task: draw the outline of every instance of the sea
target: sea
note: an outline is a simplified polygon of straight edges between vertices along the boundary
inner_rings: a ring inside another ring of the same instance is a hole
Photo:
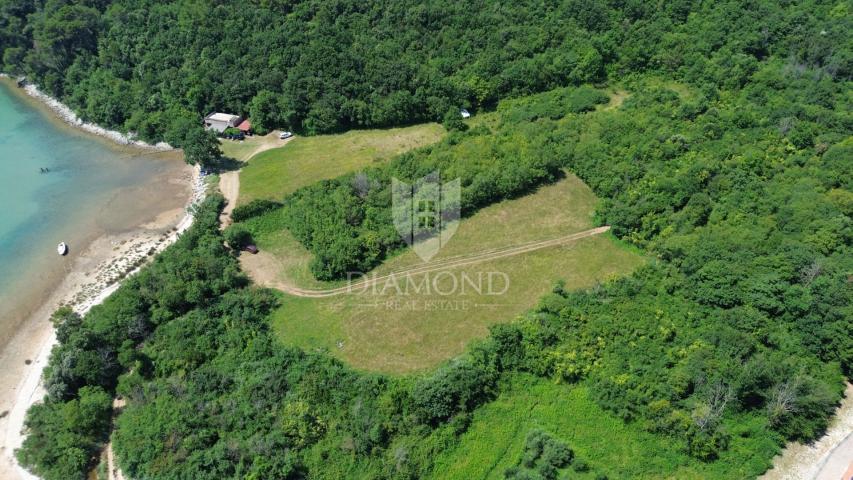
[[[119,232],[137,225],[145,207],[138,200],[141,188],[175,166],[148,157],[157,156],[136,148],[122,147],[69,126],[8,82],[0,82],[0,335],[9,336],[7,327],[31,313],[40,298],[45,298],[70,268],[75,257],[93,239],[105,233]],[[67,242],[71,251],[63,258],[57,254],[58,242]]]

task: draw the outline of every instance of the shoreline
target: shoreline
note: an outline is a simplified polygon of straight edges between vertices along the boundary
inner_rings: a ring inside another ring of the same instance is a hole
[[[70,305],[78,313],[83,315],[118,289],[124,278],[134,274],[151,259],[176,240],[193,223],[193,217],[186,208],[178,212],[173,211],[163,212],[156,221],[141,225],[131,232],[103,235],[90,244],[74,262],[73,267],[47,301],[43,303],[33,315],[22,322],[21,327],[0,352],[0,386],[10,397],[0,399],[3,403],[0,424],[0,478],[38,479],[18,465],[13,451],[21,446],[24,437],[21,433],[27,410],[32,405],[42,400],[45,393],[42,382],[42,374],[56,340],[55,333],[49,317],[59,306]],[[200,200],[204,195],[204,181],[195,167],[192,177],[192,192],[187,206]]]
[[[24,85],[19,87],[16,80],[6,73],[0,73],[0,80],[8,85],[10,90],[22,92],[22,97],[26,97],[32,100],[34,105],[50,112],[50,116],[79,132],[83,132],[107,140],[118,146],[130,146],[150,152],[163,152],[174,150],[172,146],[164,142],[153,144],[134,139],[132,135],[113,130],[109,130],[96,124],[83,121],[73,110],[58,100],[43,92],[34,84],[25,81]]]
[[[70,267],[62,273],[46,273],[47,276],[56,276],[43,296],[36,296],[21,310],[26,312],[16,322],[16,328],[0,345],[0,437],[0,479],[39,479],[19,466],[14,456],[14,450],[20,447],[24,437],[21,433],[26,413],[31,405],[43,400],[45,392],[42,383],[42,373],[57,338],[49,317],[59,306],[68,305],[82,315],[113,293],[127,276],[132,275],[157,254],[175,241],[193,222],[190,206],[204,198],[206,187],[198,167],[174,166],[166,182],[155,183],[151,178],[130,196],[139,202],[143,191],[174,195],[173,200],[153,204],[132,213],[127,228],[108,228],[86,234],[87,240],[78,246],[80,253],[69,259]],[[18,88],[9,76],[0,74],[0,81],[10,86],[9,90],[46,115],[51,122],[61,123],[63,127],[93,140],[110,144],[118,156],[128,149],[145,154],[158,154],[178,151],[165,144],[151,145],[136,141],[126,135],[83,122],[65,105],[41,92],[36,88]],[[169,155],[174,158],[163,157],[162,161],[179,162],[179,156]]]

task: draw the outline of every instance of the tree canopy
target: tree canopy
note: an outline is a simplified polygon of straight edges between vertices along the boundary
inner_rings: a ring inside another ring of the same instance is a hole
[[[813,68],[834,79],[849,80],[853,70],[853,53],[846,39],[850,15],[846,3],[804,2],[703,3],[692,1],[669,3],[660,9],[649,3],[565,0],[560,2],[522,1],[504,5],[491,2],[356,0],[254,1],[250,2],[101,0],[81,2],[1,0],[0,51],[5,71],[24,74],[75,109],[82,117],[109,127],[134,131],[147,141],[167,139],[174,118],[186,111],[198,122],[213,110],[251,116],[260,130],[283,127],[310,133],[440,120],[450,108],[490,109],[499,99],[615,78],[631,73],[653,71],[689,81],[720,81],[731,87],[743,86],[760,61],[770,56],[789,59],[793,68]]]

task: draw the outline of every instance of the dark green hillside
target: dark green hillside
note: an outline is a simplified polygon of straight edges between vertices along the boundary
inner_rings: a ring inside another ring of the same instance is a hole
[[[740,88],[763,60],[771,56],[787,60],[793,70],[812,69],[837,80],[851,78],[851,43],[843,41],[851,26],[847,2],[664,2],[660,6],[641,1],[490,2],[354,0],[254,1],[61,0],[1,0],[0,5],[0,54],[5,72],[24,74],[94,123],[138,132],[141,138],[182,144],[186,127],[213,110],[252,115],[258,128],[289,127],[310,133],[369,126],[395,125],[441,119],[449,109],[490,107],[500,98],[524,95],[561,86],[616,79],[633,72],[654,71],[698,83],[715,82],[730,88]]]

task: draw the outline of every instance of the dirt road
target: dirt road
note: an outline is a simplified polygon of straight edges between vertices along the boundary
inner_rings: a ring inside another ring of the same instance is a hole
[[[240,185],[239,176],[239,170],[221,173],[219,183],[219,189],[228,202],[220,216],[220,221],[223,229],[232,223],[230,215],[237,203],[239,196],[239,189]],[[269,134],[264,136],[256,136],[244,141],[249,143],[257,145],[250,153],[238,156],[237,161],[246,162],[255,156],[267,150],[284,146],[296,137],[291,137],[283,140],[279,138],[279,131],[274,131]]]
[[[220,175],[219,186],[219,190],[225,198],[227,202],[223,210],[220,215],[220,223],[223,229],[231,224],[231,213],[237,203],[239,192],[239,170],[225,172]]]

